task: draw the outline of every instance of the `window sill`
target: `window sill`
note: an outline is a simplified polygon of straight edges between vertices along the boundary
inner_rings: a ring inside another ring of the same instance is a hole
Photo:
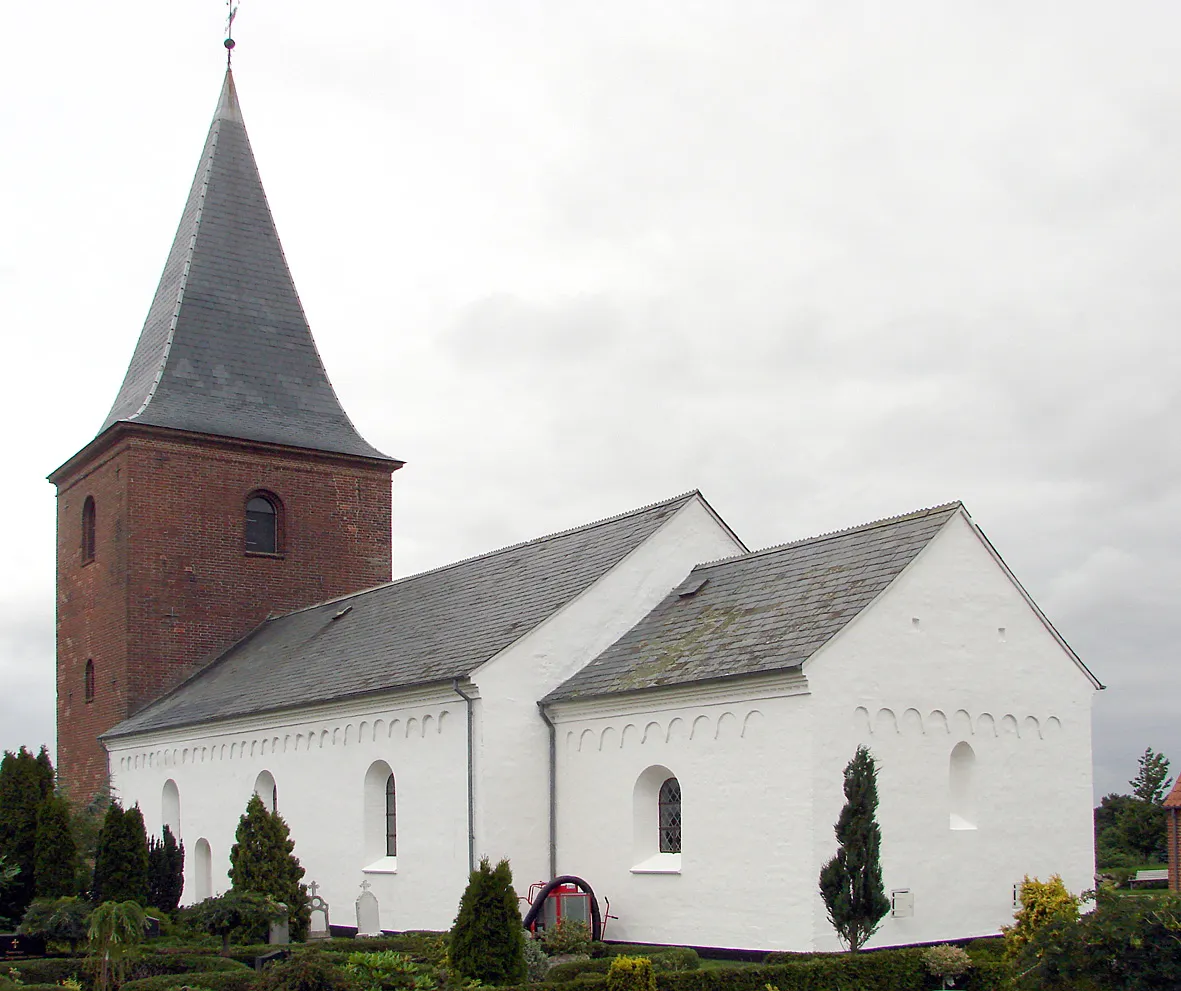
[[[975,831],[978,827],[957,815],[953,814],[950,817],[950,829],[953,831]]]
[[[283,552],[267,552],[246,550],[244,553],[246,557],[259,558],[284,559],[285,555]]]
[[[92,557],[82,559],[80,566],[85,567],[90,565],[94,563],[96,559],[93,555]]]
[[[362,868],[362,873],[369,874],[393,874],[397,873],[397,858],[386,856]]]
[[[640,862],[630,869],[632,874],[681,874],[681,853],[657,853]]]

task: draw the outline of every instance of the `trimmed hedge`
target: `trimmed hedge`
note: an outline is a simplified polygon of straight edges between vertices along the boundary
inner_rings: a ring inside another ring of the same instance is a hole
[[[24,985],[41,984],[57,985],[64,979],[76,976],[84,986],[89,987],[92,983],[91,976],[85,959],[81,957],[67,957],[65,958],[39,958],[9,961],[0,964],[0,972],[7,976],[9,967],[17,970]]]
[[[1009,967],[998,959],[996,960],[982,960],[974,961],[973,967],[965,974],[966,981],[964,985],[965,991],[1000,991],[1008,986]]]
[[[683,947],[671,947],[663,949],[652,947],[640,948],[634,947],[631,952],[615,954],[604,957],[570,961],[552,966],[546,974],[545,981],[549,983],[565,983],[576,979],[581,980],[587,974],[607,974],[613,961],[619,956],[640,957],[650,960],[656,973],[696,971],[700,966],[700,958],[694,949]]]
[[[661,972],[656,975],[658,991],[764,991],[768,983],[782,991],[831,991],[842,988],[855,988],[859,991],[926,991],[931,979],[921,959],[921,950],[909,949],[819,955],[774,965],[679,972]]]
[[[170,991],[185,986],[207,988],[211,991],[255,991],[257,979],[261,975],[244,969],[231,971],[213,971],[200,973],[198,979],[194,980],[192,974],[178,974],[155,976],[127,982],[122,987],[121,991]]]
[[[591,959],[569,961],[551,966],[545,976],[545,983],[565,983],[573,980],[584,974],[607,974],[614,958]]]
[[[182,955],[170,954],[166,955],[146,954],[130,963],[128,971],[128,979],[133,980],[157,976],[215,972],[230,972],[248,970],[253,970],[253,958],[249,967],[243,962],[221,956],[204,954]]]

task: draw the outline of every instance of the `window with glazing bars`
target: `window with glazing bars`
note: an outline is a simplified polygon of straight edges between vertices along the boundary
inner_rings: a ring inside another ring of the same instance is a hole
[[[659,848],[661,853],[680,853],[682,833],[681,790],[678,780],[674,777],[665,780],[660,789],[658,802],[659,812]]]
[[[393,857],[397,855],[396,823],[396,797],[394,776],[391,772],[386,782],[385,799],[386,845],[386,856]]]

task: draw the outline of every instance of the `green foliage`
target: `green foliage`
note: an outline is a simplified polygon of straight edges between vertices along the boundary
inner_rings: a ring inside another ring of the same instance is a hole
[[[963,948],[946,944],[940,944],[927,948],[923,953],[923,961],[928,971],[940,979],[944,988],[952,987],[954,979],[967,972],[974,965],[969,955]]]
[[[186,921],[200,930],[212,935],[222,937],[222,955],[228,954],[230,938],[235,932],[243,931],[255,933],[266,930],[271,920],[282,916],[284,912],[278,903],[265,895],[250,891],[231,890],[223,895],[207,899],[186,911]]]
[[[1103,797],[1099,806],[1094,811],[1094,822],[1097,866],[1102,869],[1121,868],[1131,869],[1146,863],[1164,863],[1167,859],[1167,819],[1164,807],[1129,796],[1111,794]]]
[[[148,892],[149,904],[169,912],[174,912],[179,904],[183,888],[184,847],[174,837],[169,826],[165,824],[163,828],[162,839],[150,838],[148,844]]]
[[[49,943],[66,944],[71,952],[75,951],[78,945],[87,939],[88,929],[88,919],[93,906],[83,899],[75,897],[54,898],[38,898],[31,903],[25,914],[18,931],[23,934],[42,937]]]
[[[107,809],[112,800],[109,781],[105,781],[102,785],[84,806],[77,806],[71,803],[71,832],[77,848],[77,891],[82,892],[88,890],[92,883],[98,843]],[[63,796],[69,799],[69,795],[62,789]]]
[[[554,927],[545,929],[542,936],[542,943],[546,953],[550,955],[587,953],[591,942],[591,931],[587,923],[574,919],[561,919]]]
[[[437,988],[438,982],[429,969],[415,962],[409,955],[390,950],[352,953],[348,956],[345,971],[361,991],[395,991],[399,989],[415,989],[426,991]]]
[[[107,901],[98,906],[91,914],[88,933],[88,957],[93,967],[96,987],[102,991],[121,985],[128,965],[134,958],[143,939],[146,919],[142,906],[135,900],[129,899],[121,902]]]
[[[615,956],[608,957],[576,959],[554,964],[549,967],[544,979],[549,983],[566,983],[577,979],[585,974],[600,974],[605,977]]]
[[[6,751],[0,763],[0,857],[11,867],[20,869],[0,891],[0,917],[14,922],[20,919],[36,893],[36,848],[37,814],[39,806],[52,793],[54,776],[46,748],[42,747],[36,757],[23,746],[15,753]]]
[[[97,845],[91,896],[96,903],[134,901],[145,907],[148,902],[148,856],[146,832],[142,814],[138,806],[125,810],[116,802],[111,802],[107,807]]]
[[[540,941],[527,934],[524,943],[524,953],[526,964],[527,980],[532,983],[544,980],[550,967],[548,957]]]
[[[464,978],[473,979],[489,985],[506,985],[522,983],[527,978],[524,951],[524,933],[508,860],[501,860],[494,869],[486,856],[471,874],[460,903],[450,940],[450,960],[455,971]]]
[[[765,991],[768,984],[782,991],[927,991],[931,980],[922,961],[922,951],[911,948],[868,951],[861,953],[809,953],[794,955],[794,959],[774,965],[699,970],[656,974],[657,991]]]
[[[846,802],[834,829],[839,846],[836,855],[820,870],[819,885],[830,922],[851,951],[858,951],[878,928],[889,907],[882,880],[880,857],[881,833],[875,817],[878,800],[876,778],[876,763],[867,748],[859,746],[844,772],[844,791]]]
[[[1181,952],[1177,952],[1181,934],[1181,897],[1171,894],[1135,899],[1101,895],[1094,911],[1082,915],[1058,914],[1033,933],[1015,960],[1016,987],[1040,991],[1080,991],[1087,988],[1117,988],[1121,991],[1153,991],[1181,986]]]
[[[251,970],[227,972],[200,973],[196,986],[214,991],[257,991],[256,986],[260,976]],[[167,975],[130,981],[124,984],[121,991],[171,991],[184,987],[194,988],[193,975]]]
[[[1138,760],[1138,774],[1129,781],[1133,796],[1142,801],[1150,804],[1161,805],[1167,796],[1171,780],[1169,776],[1169,760],[1162,754],[1154,751],[1149,746]]]
[[[294,841],[290,839],[288,826],[281,816],[268,810],[257,795],[252,795],[239,822],[230,856],[231,864],[229,875],[234,889],[266,895],[275,901],[286,905],[292,938],[298,941],[306,939],[310,922],[307,889],[301,882],[305,872],[294,852]]]
[[[38,898],[59,898],[77,894],[76,870],[77,852],[71,829],[69,804],[65,799],[51,793],[40,804],[37,811],[35,841],[35,890]]]
[[[355,986],[349,976],[315,951],[307,951],[293,955],[290,959],[270,965],[263,972],[257,984],[258,991],[354,991]]]
[[[656,991],[656,980],[651,961],[646,957],[617,956],[611,962],[606,981],[607,991]]]
[[[1026,875],[1018,890],[1021,907],[1015,915],[1015,925],[1003,928],[1007,959],[1015,959],[1020,956],[1025,946],[1037,931],[1051,921],[1060,917],[1071,919],[1078,917],[1079,898],[1069,892],[1060,876],[1056,874],[1044,882]]]

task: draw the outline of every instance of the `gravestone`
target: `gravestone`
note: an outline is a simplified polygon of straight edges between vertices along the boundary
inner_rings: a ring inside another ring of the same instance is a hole
[[[284,911],[281,916],[271,919],[268,934],[268,944],[286,944],[290,943],[289,921],[286,904],[276,903]]]
[[[146,917],[144,930],[145,934],[145,938],[150,939],[157,938],[161,936],[160,919],[149,916]]]
[[[318,894],[319,888],[318,883],[314,882],[309,885],[310,897],[308,903],[311,912],[308,936],[309,940],[331,938],[329,915],[329,904]]]
[[[45,940],[41,937],[7,933],[0,933],[0,959],[5,961],[27,959],[33,957],[40,957],[45,955]]]
[[[357,928],[357,937],[379,937],[383,935],[380,923],[378,899],[368,889],[372,886],[368,880],[361,883],[362,892],[356,900]]]

